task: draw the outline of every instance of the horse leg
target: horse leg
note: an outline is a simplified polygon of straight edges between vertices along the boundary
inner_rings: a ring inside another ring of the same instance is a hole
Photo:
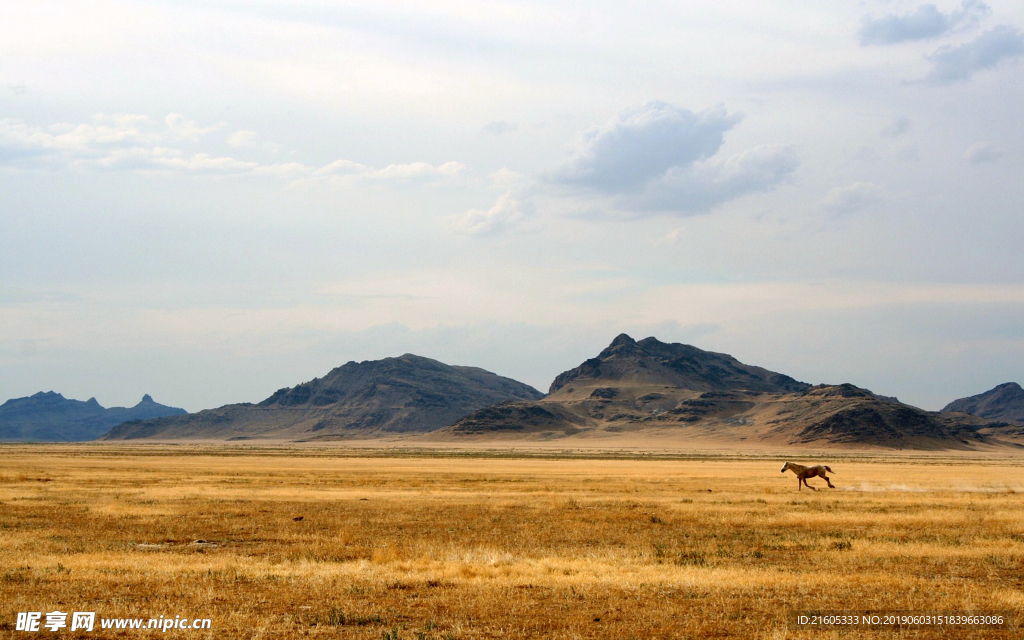
[[[833,488],[834,490],[835,486],[830,482],[830,480],[826,475],[822,474],[822,476],[826,481],[828,485],[829,488]]]
[[[807,479],[806,476],[803,480],[804,485],[809,489],[813,491],[816,491],[817,489],[807,483]]]

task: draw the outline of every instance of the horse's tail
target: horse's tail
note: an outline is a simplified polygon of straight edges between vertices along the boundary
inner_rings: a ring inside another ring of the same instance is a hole
[[[825,470],[831,473],[835,473],[831,468],[826,465],[824,468]]]

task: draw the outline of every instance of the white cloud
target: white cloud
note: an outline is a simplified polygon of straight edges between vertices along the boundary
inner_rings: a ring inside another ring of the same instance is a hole
[[[678,227],[671,230],[656,240],[655,239],[655,244],[660,245],[677,245],[685,239],[686,235],[686,227]]]
[[[315,170],[314,173],[317,176],[329,176],[338,177],[357,176],[369,170],[367,166],[351,161],[342,159],[334,161]]]
[[[65,123],[50,125],[49,130],[54,133],[53,142],[54,147],[66,149],[83,149],[91,145],[118,145],[122,144],[154,142],[161,139],[161,132],[152,130],[153,122],[146,116],[130,114],[105,115],[101,114],[95,117],[93,122],[74,125]]]
[[[218,174],[249,173],[258,167],[259,163],[243,161],[228,157],[218,157],[203,153],[198,153],[186,158],[180,157],[161,159],[154,163],[154,168],[181,171],[189,173],[214,173]]]
[[[983,18],[991,14],[990,6],[979,0],[964,0],[959,9],[946,13],[940,12],[934,4],[922,5],[915,12],[901,15],[890,14],[877,18],[870,16],[864,16],[859,34],[859,38],[861,46],[895,44],[903,42],[928,39],[976,27]]]
[[[228,157],[217,157],[203,152],[185,156],[179,150],[161,147],[151,148],[134,148],[116,150],[101,158],[77,161],[73,165],[79,168],[95,168],[109,170],[129,170],[146,173],[179,173],[224,175],[249,173],[258,167],[258,163],[243,161]]]
[[[970,146],[964,153],[963,158],[971,164],[987,164],[996,162],[1002,157],[1003,153],[996,147],[992,144],[987,142],[979,142]]]
[[[528,177],[522,174],[505,167],[493,172],[489,177],[492,184],[497,187],[508,189],[515,185],[521,185],[525,184],[529,181]]]
[[[391,164],[381,169],[369,170],[364,173],[363,177],[370,180],[389,181],[407,181],[424,179],[449,178],[457,177],[465,168],[463,164],[451,161],[437,166],[424,162],[418,162],[406,164]]]
[[[375,168],[351,161],[342,159],[328,164],[313,171],[313,179],[329,179],[333,181],[351,181],[358,180],[370,182],[408,182],[452,179],[458,177],[466,167],[462,163],[451,161],[436,166],[425,162],[418,162],[402,164],[391,164],[381,168]]]
[[[649,102],[641,107],[621,112],[605,125],[581,134],[574,155],[548,180],[553,184],[574,189],[586,195],[610,198],[609,202],[597,205],[596,210],[614,209],[633,214],[655,212],[685,215],[706,212],[723,203],[752,193],[769,191],[789,178],[801,163],[794,149],[785,145],[762,145],[728,157],[717,156],[724,143],[724,134],[742,119],[720,107],[696,113],[661,102]]]
[[[859,182],[844,186],[831,189],[822,201],[823,207],[832,213],[840,215],[848,215],[865,209],[881,201],[883,193],[881,188],[869,182]]]
[[[298,179],[304,176],[308,176],[312,171],[311,167],[295,162],[279,163],[268,165],[260,165],[253,170],[253,174],[258,175],[263,175],[292,180]]]
[[[687,166],[673,167],[639,194],[630,194],[619,199],[624,208],[635,210],[673,212],[679,214],[706,212],[718,205],[748,194],[769,191],[789,178],[799,166],[800,162],[794,148],[784,145],[762,145],[727,158],[694,163]]]
[[[474,236],[495,234],[522,226],[527,217],[523,210],[536,210],[583,219],[633,218],[658,214],[685,216],[705,213],[726,202],[750,194],[770,191],[790,178],[800,165],[798,154],[791,145],[761,145],[730,156],[718,156],[726,132],[742,119],[721,106],[698,113],[654,100],[638,108],[622,111],[603,126],[592,128],[578,136],[575,149],[556,171],[535,180],[504,168],[491,176],[493,182],[507,190],[489,210],[474,209],[450,218],[451,228],[457,233]]]
[[[995,67],[1004,60],[1011,60],[1024,55],[1024,33],[1015,27],[1008,25],[1000,25],[983,33],[970,42],[957,46],[942,46],[928,57],[933,66],[925,80],[932,84],[948,84],[967,81],[978,71]]]
[[[728,114],[723,106],[697,113],[662,102],[652,101],[636,109],[630,109],[619,113],[603,126],[590,129],[579,136],[574,154],[552,177],[553,182],[600,192],[611,193],[640,189],[650,181],[659,178],[674,167],[684,166],[712,157],[724,143],[724,134],[743,118],[740,114]]]
[[[112,147],[143,143],[152,143],[160,140],[160,133],[151,130],[152,121],[145,116],[121,114],[107,116],[101,114],[94,117],[93,122],[77,124],[57,123],[44,128],[34,127],[13,119],[0,120],[0,149],[15,157],[21,154],[44,154],[60,152],[75,153],[86,153]]]
[[[42,128],[11,120],[0,121],[0,162],[18,165],[29,159],[32,165],[42,161],[53,167],[73,167],[77,169],[126,170],[145,172],[171,172],[233,174],[251,172],[259,164],[200,152],[191,154],[158,143],[171,138],[189,138],[210,130],[197,127],[195,123],[175,114],[166,117],[167,131],[161,131],[155,122],[143,115],[116,114],[111,116],[97,115],[92,122],[79,124],[59,123]]]
[[[255,146],[258,135],[255,131],[243,130],[239,130],[234,133],[228,138],[227,142],[230,146],[238,148],[245,147],[251,147]]]
[[[80,158],[71,162],[71,166],[82,169],[127,170],[141,170],[152,169],[155,163],[180,158],[181,154],[180,150],[164,147],[130,147],[120,149],[110,150],[104,155]]]
[[[120,170],[153,173],[174,173],[224,175],[261,175],[293,180],[358,180],[366,182],[418,182],[456,178],[466,169],[462,163],[451,161],[436,166],[425,162],[393,164],[378,169],[342,158],[317,169],[297,162],[264,164],[203,151],[187,151],[169,144],[198,142],[203,135],[215,131],[217,127],[203,127],[179,114],[170,114],[164,120],[165,128],[144,115],[97,115],[92,122],[79,124],[59,123],[42,128],[11,119],[0,120],[0,164],[24,167],[49,166],[54,168],[71,167],[81,170]],[[242,130],[232,135],[227,142],[234,147],[252,146],[256,138],[255,132]]]
[[[523,217],[520,204],[512,194],[508,192],[498,198],[494,206],[487,210],[470,210],[449,220],[450,226],[454,232],[462,235],[477,236],[492,235],[509,229],[516,225]]]
[[[196,141],[201,137],[216,130],[218,127],[200,127],[195,121],[191,120],[180,114],[173,113],[166,116],[165,122],[170,132],[177,137],[192,141]]]

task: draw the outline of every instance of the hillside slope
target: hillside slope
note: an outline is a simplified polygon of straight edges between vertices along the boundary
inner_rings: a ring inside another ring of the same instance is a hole
[[[596,382],[603,384],[620,383],[630,386],[665,386],[698,391],[714,391],[740,389],[762,392],[802,391],[810,386],[785,375],[742,363],[729,355],[705,351],[692,346],[676,343],[664,343],[652,337],[637,341],[625,334],[620,334],[597,356],[556,377],[549,390],[551,397],[563,390],[566,397],[572,395],[571,387],[591,387]]]
[[[1018,383],[1008,382],[997,386],[992,389],[981,394],[955,400],[942,409],[942,413],[949,413],[958,412],[971,414],[986,419],[1010,422],[1024,425],[1024,391]]]
[[[233,404],[184,416],[123,424],[105,436],[107,440],[146,438],[167,439],[244,439],[257,438],[318,440],[406,433],[422,433],[447,425],[476,410],[510,400],[534,400],[544,395],[529,386],[475,367],[454,366],[411,354],[399,357],[372,361],[350,362],[333,370],[324,377],[277,391],[259,404]]]

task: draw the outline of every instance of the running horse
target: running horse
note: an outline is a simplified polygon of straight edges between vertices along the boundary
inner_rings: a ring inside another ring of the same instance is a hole
[[[807,486],[810,490],[818,490],[807,483],[807,478],[820,477],[826,480],[829,488],[835,488],[826,475],[826,472],[835,473],[827,466],[821,465],[809,467],[794,463],[786,462],[780,471],[783,473],[788,470],[794,471],[798,478],[798,490],[802,489],[802,486]]]

